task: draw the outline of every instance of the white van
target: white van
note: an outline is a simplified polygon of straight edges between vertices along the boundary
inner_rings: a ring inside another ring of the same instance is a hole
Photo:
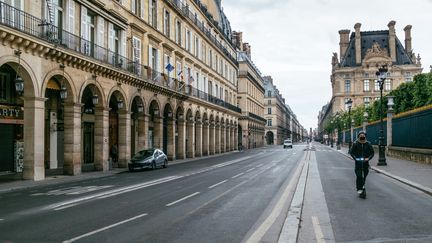
[[[286,139],[285,141],[284,139],[283,148],[288,148],[286,147],[293,148],[292,140],[290,139]]]

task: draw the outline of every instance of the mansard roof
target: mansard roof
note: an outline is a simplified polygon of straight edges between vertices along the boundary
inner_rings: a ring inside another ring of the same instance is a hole
[[[361,40],[361,60],[364,60],[368,49],[372,48],[372,46],[376,41],[380,46],[381,48],[386,50],[388,55],[390,56],[389,51],[389,30],[383,30],[381,31],[368,31],[360,32]],[[353,67],[362,65],[360,64],[356,64],[355,39],[355,32],[351,33],[349,45],[344,57],[342,58],[341,63],[341,67]],[[395,65],[399,65],[414,64],[410,56],[405,49],[398,38],[396,36],[396,62],[392,63]]]

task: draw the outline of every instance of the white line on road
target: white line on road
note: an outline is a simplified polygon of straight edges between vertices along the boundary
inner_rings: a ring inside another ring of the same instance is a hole
[[[223,180],[225,181],[222,181],[213,185],[208,187],[210,189],[211,189],[226,182],[227,182],[227,180]]]
[[[243,172],[241,173],[240,173],[232,177],[232,178],[236,178],[244,174]]]
[[[68,243],[73,242],[78,240],[95,234],[106,230],[117,226],[123,224],[137,219],[145,216],[149,214],[145,213],[140,215],[139,215],[129,219],[116,223],[102,228],[82,235],[68,240],[63,241],[63,243]]]
[[[261,164],[254,167],[258,168],[264,165],[262,164]]]
[[[248,169],[246,172],[246,173],[256,169],[257,168],[250,168],[252,169]]]
[[[315,238],[317,242],[318,243],[325,243],[324,236],[321,228],[319,222],[318,217],[314,216],[310,217],[312,218],[313,227],[315,234]]]
[[[196,192],[192,194],[182,198],[166,205],[168,207],[178,203],[192,197],[197,195],[201,193],[200,192]]]

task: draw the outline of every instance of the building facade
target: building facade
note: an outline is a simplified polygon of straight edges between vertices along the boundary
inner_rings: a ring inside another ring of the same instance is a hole
[[[332,87],[332,114],[345,109],[345,104],[347,100],[352,99],[353,103],[353,107],[360,105],[367,106],[380,97],[380,87],[375,73],[377,72],[379,67],[386,66],[388,69],[388,76],[384,83],[383,96],[403,83],[412,81],[414,76],[422,71],[420,56],[413,53],[411,32],[412,26],[409,25],[404,28],[405,36],[404,46],[396,35],[395,25],[395,21],[388,22],[388,30],[376,31],[360,31],[361,24],[357,23],[354,27],[355,31],[350,36],[350,30],[340,30],[340,53],[339,51],[340,61],[337,53],[333,53],[331,81]]]
[[[242,114],[239,119],[238,136],[239,136],[238,140],[243,149],[249,149],[264,146],[264,133],[266,121],[263,117],[264,115],[264,108],[263,104],[264,96],[264,82],[261,73],[251,60],[251,49],[249,44],[242,41],[242,32],[234,32],[234,38],[239,50],[238,57],[239,68],[238,81],[238,104],[242,111]]]
[[[1,151],[4,156],[0,163],[0,173],[19,173],[24,179],[43,180],[47,170],[57,170],[67,174],[76,175],[87,170],[107,170],[112,166],[126,167],[131,155],[140,150],[155,147],[162,148],[170,160],[203,156],[235,150],[238,144],[238,124],[241,111],[236,105],[238,65],[230,25],[218,0],[169,0],[165,1],[147,0],[72,0],[34,1],[9,0],[0,2],[1,15],[0,20],[0,78],[0,99],[2,114],[0,118],[0,137]],[[114,147],[118,152],[118,159],[111,153]]]

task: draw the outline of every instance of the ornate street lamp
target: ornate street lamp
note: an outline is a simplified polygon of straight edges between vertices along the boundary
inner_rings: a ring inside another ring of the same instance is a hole
[[[382,98],[383,88],[386,78],[387,80],[387,75],[388,71],[387,66],[381,66],[376,73],[378,84],[379,82],[380,92],[380,113],[380,126],[379,147],[379,151],[378,166],[383,166],[387,165],[385,155],[384,133],[383,117],[382,112],[383,114],[383,102]]]
[[[20,56],[22,52],[23,51],[17,50],[15,50],[15,54],[18,58],[18,66],[16,74],[15,83],[15,88],[16,92],[20,95],[22,95],[24,91],[24,82],[20,75],[20,69],[21,67],[20,62],[21,58]]]
[[[143,106],[140,102],[137,106],[138,113],[143,113],[144,109],[144,107]]]
[[[123,104],[124,104],[122,99],[120,97],[117,102],[117,105],[118,109],[122,109],[123,108]]]
[[[99,99],[98,101],[98,96],[95,91],[93,91],[92,102],[94,106],[98,105]]]
[[[351,112],[352,104],[353,102],[351,98],[346,101],[346,105],[348,109],[349,119],[348,118],[349,124],[349,129],[350,133],[348,143],[349,141],[348,150],[350,150],[352,145],[351,132],[351,125],[352,127],[351,118]]]

